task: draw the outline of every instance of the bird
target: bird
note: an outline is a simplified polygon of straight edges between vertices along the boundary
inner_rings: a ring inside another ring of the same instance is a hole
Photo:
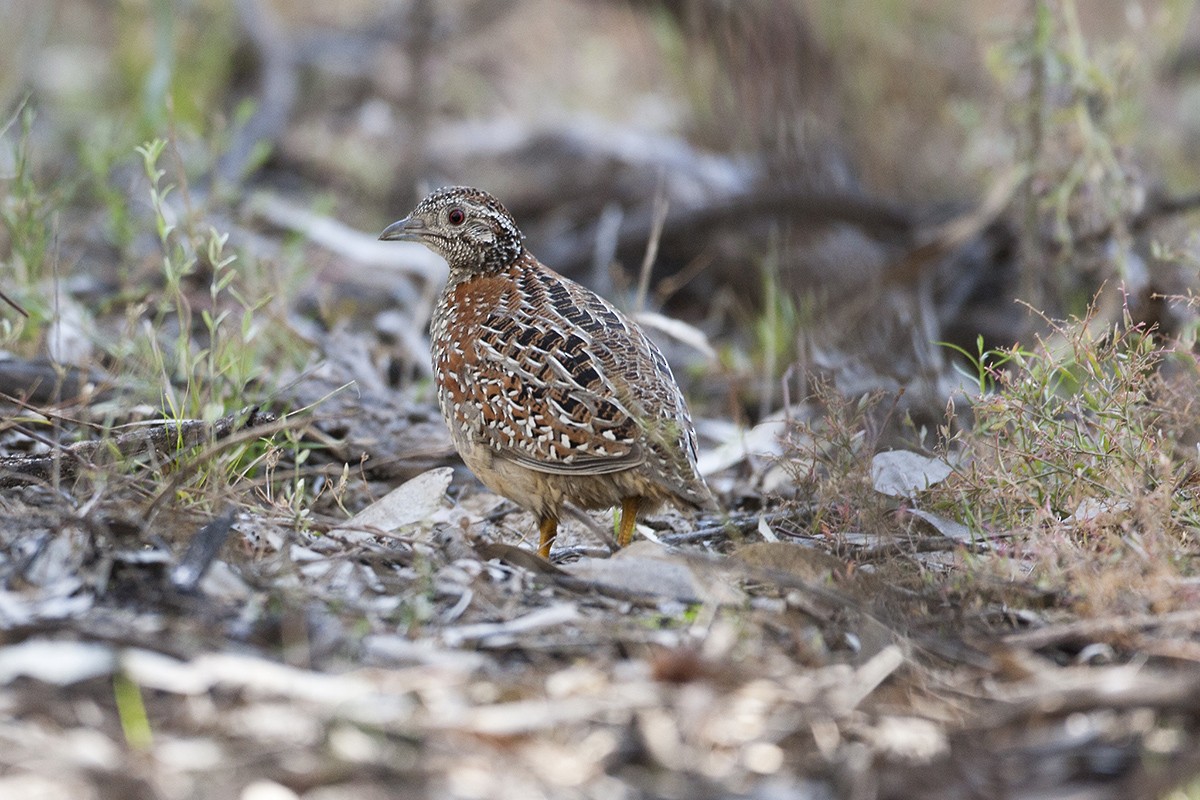
[[[437,301],[430,324],[431,353],[438,403],[461,459],[485,486],[533,514],[538,520],[540,556],[548,559],[566,505],[588,510],[621,507],[616,544],[623,549],[630,543],[638,515],[668,503],[698,510],[716,510],[718,504],[697,467],[697,438],[686,402],[663,354],[632,319],[590,289],[551,270],[528,251],[517,222],[497,198],[480,189],[452,185],[430,192],[408,216],[386,227],[380,240],[419,242],[446,260],[450,277]]]

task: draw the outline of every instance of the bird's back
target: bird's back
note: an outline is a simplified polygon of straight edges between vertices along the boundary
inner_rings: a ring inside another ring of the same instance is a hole
[[[552,475],[581,476],[626,473],[637,477],[641,492],[656,501],[673,500],[704,508],[713,507],[712,496],[696,468],[696,438],[688,410],[664,356],[636,324],[600,296],[545,267],[526,252],[506,269],[490,275],[453,274],[438,304],[433,321],[434,364],[443,412],[458,423],[458,436],[467,436],[529,469]]]

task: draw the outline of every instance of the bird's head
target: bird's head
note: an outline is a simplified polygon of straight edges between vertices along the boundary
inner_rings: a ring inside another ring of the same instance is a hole
[[[459,270],[483,272],[498,271],[515,261],[523,252],[522,235],[511,215],[497,199],[484,191],[468,187],[445,187],[427,195],[407,217],[388,226],[380,235],[380,240],[420,242],[447,260],[452,271]]]

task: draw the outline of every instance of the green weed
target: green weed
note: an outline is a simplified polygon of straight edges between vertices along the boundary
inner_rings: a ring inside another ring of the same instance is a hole
[[[1097,613],[1115,607],[1160,608],[1173,604],[1176,572],[1193,570],[1185,554],[1200,533],[1200,489],[1196,482],[1197,452],[1191,444],[1200,378],[1195,356],[1164,350],[1151,331],[1125,317],[1120,325],[1101,330],[1084,319],[1056,325],[1036,350],[1005,350],[1004,365],[985,366],[986,382],[995,387],[972,403],[973,424],[957,436],[954,445],[961,468],[930,494],[933,507],[984,535],[1001,534],[1035,581],[1073,592],[1073,603]],[[1163,370],[1167,358],[1183,359],[1171,370]]]
[[[9,314],[4,315],[3,334],[6,345],[20,345],[20,350],[33,351],[53,313],[53,305],[45,286],[51,267],[56,215],[62,204],[61,192],[47,189],[40,183],[34,163],[32,133],[36,114],[26,101],[0,132],[0,140],[6,140],[15,127],[19,132],[11,144],[12,172],[0,177],[0,252],[0,264],[4,269],[5,292],[29,312],[29,317],[15,318]]]
[[[960,354],[966,361],[966,365],[956,362],[951,366],[961,375],[974,383],[980,396],[990,393],[996,386],[995,378],[1006,365],[1018,358],[1033,357],[1032,353],[1019,347],[985,349],[984,337],[980,334],[976,339],[976,351],[972,352],[956,344],[949,342],[938,342],[938,344]]]

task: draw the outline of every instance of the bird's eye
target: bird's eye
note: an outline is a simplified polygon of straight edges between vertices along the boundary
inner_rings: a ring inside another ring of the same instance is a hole
[[[461,225],[465,220],[465,214],[463,210],[459,208],[452,208],[448,213],[447,219],[451,225]]]

